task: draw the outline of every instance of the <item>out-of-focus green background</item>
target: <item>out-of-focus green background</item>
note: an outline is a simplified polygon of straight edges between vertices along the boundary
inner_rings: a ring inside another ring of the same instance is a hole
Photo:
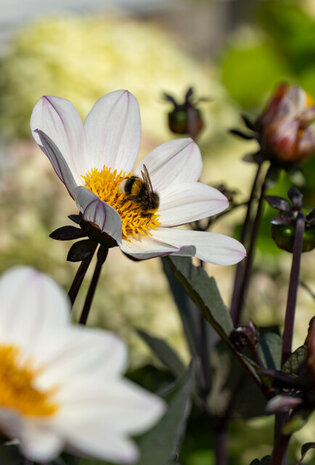
[[[283,80],[300,84],[315,97],[315,6],[313,1],[196,1],[158,2],[124,1],[119,8],[105,8],[100,1],[89,2],[89,10],[79,1],[76,6],[70,1],[41,12],[29,1],[28,13],[4,9],[6,1],[0,4],[3,12],[0,53],[0,272],[16,264],[30,264],[50,274],[67,290],[77,267],[64,261],[70,244],[52,241],[48,236],[51,231],[69,222],[66,215],[76,212],[75,206],[44,156],[30,138],[29,121],[33,106],[42,95],[55,95],[70,99],[84,118],[95,101],[109,91],[126,88],[135,94],[140,104],[143,130],[140,158],[160,143],[175,137],[168,130],[166,117],[169,106],[162,99],[163,90],[181,98],[188,87],[193,86],[197,96],[208,96],[211,100],[201,104],[206,126],[199,140],[204,162],[202,180],[213,185],[223,183],[237,191],[236,201],[243,201],[249,190],[254,167],[241,161],[242,155],[255,150],[255,142],[241,142],[228,134],[228,128],[241,126],[240,111],[256,116],[275,86]],[[188,359],[179,319],[158,260],[136,263],[130,261],[115,249],[110,251],[88,323],[110,328],[127,340],[131,348],[131,367],[136,368],[155,361],[134,332],[134,326],[143,327],[164,338]],[[279,252],[270,240],[267,217],[263,224],[252,279],[252,290],[249,294],[246,310],[246,320],[251,318],[259,325],[282,324],[284,313],[291,256],[285,252]],[[253,458],[269,453],[272,436],[271,421],[259,419],[231,426],[230,465],[248,465]],[[212,463],[206,435],[191,432],[182,459],[184,465],[203,465]],[[313,302],[306,290],[300,287],[297,313],[295,347],[302,343],[305,337],[309,320],[314,313]],[[208,272],[214,275],[228,304],[234,269],[208,265]],[[303,189],[307,206],[314,206],[315,159],[306,163]],[[219,222],[213,230],[236,236],[234,226],[242,220],[243,212],[239,210],[226,219]],[[313,253],[303,255],[301,279],[314,287],[312,268]],[[292,455],[298,457],[298,443],[314,440],[314,428],[307,427],[293,440]],[[273,192],[284,194],[293,182],[283,174]],[[84,286],[75,307],[77,312],[82,307],[86,286]],[[265,216],[271,218],[273,212],[267,211]]]

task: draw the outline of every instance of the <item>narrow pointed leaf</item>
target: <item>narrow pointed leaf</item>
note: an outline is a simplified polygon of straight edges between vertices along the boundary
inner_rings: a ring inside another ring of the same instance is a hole
[[[137,465],[173,465],[176,457],[179,451],[181,441],[186,427],[186,423],[190,412],[191,404],[191,399],[194,377],[194,367],[192,363],[185,375],[182,379],[179,387],[169,404],[167,412],[162,419],[150,432],[143,436],[139,443],[140,454],[140,459]]]
[[[216,284],[214,278],[208,276],[206,272],[203,268],[194,266],[190,257],[168,257],[164,258],[177,278],[184,288],[187,293],[208,321],[222,338],[230,345],[229,335],[233,328],[233,325],[228,308],[225,306]]]
[[[72,215],[68,215],[68,218],[72,221],[77,224],[79,224],[81,219],[80,215],[74,214],[70,214]]]
[[[153,336],[141,329],[137,329],[137,332],[144,341],[161,362],[173,373],[175,377],[179,377],[183,374],[185,370],[185,366],[184,364],[176,352],[163,340],[159,338]]]
[[[188,345],[192,356],[199,354],[200,340],[199,327],[200,329],[198,310],[190,298],[184,290],[181,284],[175,276],[168,263],[164,258],[162,261],[163,269],[167,279],[180,316]]]
[[[297,463],[296,465],[301,465],[303,460],[304,460],[305,456],[309,450],[314,449],[315,449],[315,442],[308,442],[310,443],[305,443],[301,448],[301,458]]]
[[[242,114],[241,117],[244,123],[248,129],[255,131],[256,129],[255,125],[246,115]]]
[[[94,242],[89,239],[85,240],[79,241],[73,244],[70,249],[67,256],[67,261],[75,262],[82,261],[89,257],[94,253],[95,249],[95,242]]]
[[[230,129],[229,131],[230,133],[246,140],[250,140],[254,139],[254,136],[249,134],[247,134],[241,131],[242,130],[234,129]]]
[[[291,211],[291,207],[288,201],[282,197],[269,195],[265,195],[264,198],[268,203],[271,207],[287,213],[290,213]]]
[[[65,241],[70,240],[79,239],[77,238],[87,237],[87,235],[82,229],[74,227],[75,226],[64,226],[57,229],[51,233],[49,237],[55,240]]]
[[[281,361],[282,339],[278,334],[274,333],[268,333],[263,336],[258,345],[257,350],[259,355],[266,368],[275,369],[275,370],[280,369]]]
[[[304,345],[296,349],[290,356],[286,361],[282,367],[282,371],[288,374],[295,375],[299,375],[300,372],[302,367],[303,366],[307,356],[307,347]]]

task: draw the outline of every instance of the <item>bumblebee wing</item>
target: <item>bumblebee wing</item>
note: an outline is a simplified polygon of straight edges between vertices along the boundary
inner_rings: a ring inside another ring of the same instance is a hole
[[[149,173],[146,166],[144,164],[143,167],[143,171],[141,171],[142,176],[143,180],[144,181],[146,186],[147,186],[148,192],[150,195],[153,191],[153,189],[151,181],[149,174]]]

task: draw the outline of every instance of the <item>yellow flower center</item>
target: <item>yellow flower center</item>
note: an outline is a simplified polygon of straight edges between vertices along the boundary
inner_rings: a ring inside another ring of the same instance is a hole
[[[145,236],[147,235],[151,236],[150,230],[155,229],[160,225],[159,217],[156,213],[157,210],[146,214],[141,207],[141,203],[134,200],[129,200],[128,195],[120,189],[120,184],[126,179],[130,178],[132,174],[127,174],[123,172],[112,171],[111,168],[104,166],[102,170],[93,169],[84,176],[82,176],[85,182],[85,186],[118,212],[120,216],[122,224],[122,238],[127,239],[131,236],[136,238],[138,234]]]
[[[308,108],[314,105],[314,100],[312,96],[310,94],[306,92],[306,107]]]
[[[20,351],[15,345],[0,345],[0,407],[4,407],[13,409],[24,415],[31,416],[50,416],[56,413],[59,407],[50,400],[54,390],[45,391],[38,390],[34,385],[34,380],[39,371],[33,370],[29,361],[23,366],[18,362]]]

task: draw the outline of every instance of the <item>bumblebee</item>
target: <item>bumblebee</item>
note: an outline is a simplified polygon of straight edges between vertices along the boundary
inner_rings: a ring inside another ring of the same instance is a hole
[[[153,189],[151,181],[147,167],[143,164],[143,171],[141,171],[142,179],[134,175],[122,182],[120,187],[123,192],[127,194],[127,198],[122,202],[124,203],[130,200],[136,202],[142,210],[142,216],[150,216],[155,213],[159,206],[159,196]]]

